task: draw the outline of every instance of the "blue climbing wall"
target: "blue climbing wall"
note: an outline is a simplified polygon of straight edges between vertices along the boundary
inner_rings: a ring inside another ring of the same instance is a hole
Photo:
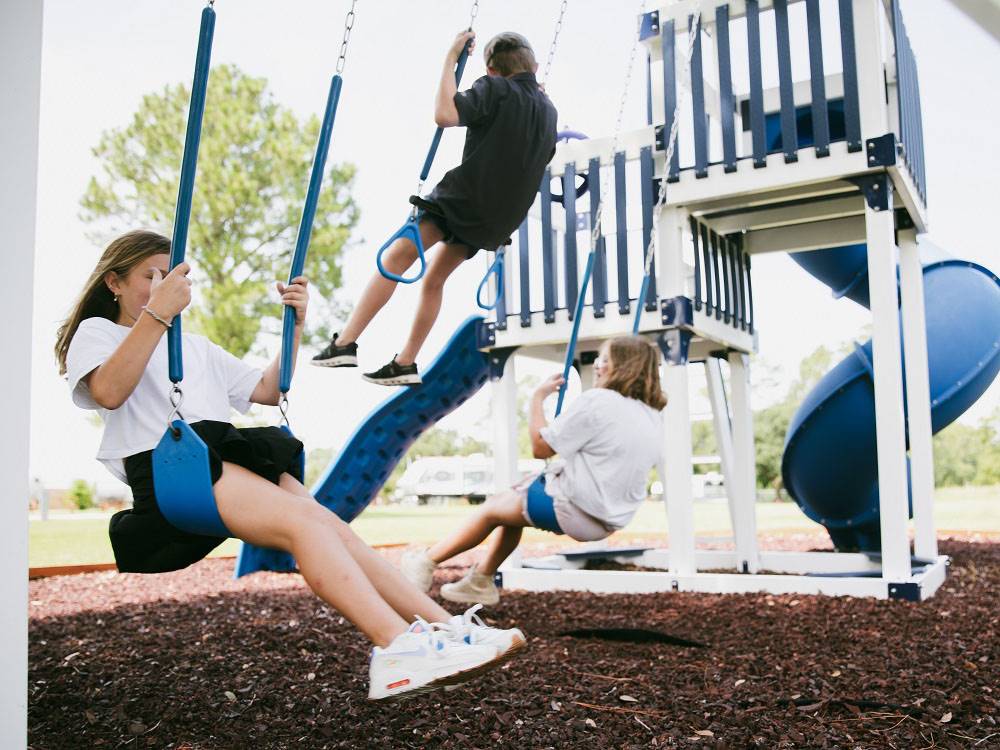
[[[478,350],[486,321],[480,316],[471,316],[461,325],[422,376],[423,385],[399,388],[361,423],[311,491],[318,501],[349,523],[357,517],[374,498],[404,454],[422,433],[477,392],[489,378],[488,356]],[[237,560],[236,577],[261,570],[285,572],[295,570],[295,559],[288,553],[261,548],[243,543]]]

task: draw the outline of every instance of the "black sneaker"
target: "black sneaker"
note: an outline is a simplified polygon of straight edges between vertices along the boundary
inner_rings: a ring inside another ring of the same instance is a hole
[[[339,334],[334,334],[330,343],[319,353],[312,358],[311,365],[323,367],[357,367],[357,342],[341,346],[336,345]]]
[[[416,364],[399,365],[394,358],[388,364],[373,372],[363,374],[363,379],[368,382],[384,385],[417,385],[422,383],[422,379],[418,373]]]

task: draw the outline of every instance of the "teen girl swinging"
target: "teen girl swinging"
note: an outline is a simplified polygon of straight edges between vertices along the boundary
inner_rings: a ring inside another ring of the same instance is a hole
[[[453,617],[420,591],[354,534],[351,528],[310,496],[295,468],[303,444],[276,427],[234,428],[229,422],[232,407],[243,413],[253,404],[278,404],[279,359],[261,372],[199,335],[184,334],[186,396],[183,415],[209,448],[214,493],[221,519],[234,535],[248,543],[292,552],[311,590],[348,618],[374,645],[370,669],[370,699],[382,699],[457,684],[496,665],[526,643],[520,631],[487,628],[471,612]],[[134,506],[113,516],[109,531],[119,571],[151,574],[183,568],[201,559],[225,539],[188,533],[172,526],[160,512],[153,488],[151,455],[170,412],[166,331],[192,298],[187,263],[168,271],[170,240],[151,231],[132,231],[113,241],[104,252],[59,332],[55,352],[61,374],[66,374],[75,405],[100,413],[105,427],[97,459],[133,490]],[[296,309],[295,346],[297,351],[308,304],[307,279],[299,276],[288,285],[276,284],[283,303]]]

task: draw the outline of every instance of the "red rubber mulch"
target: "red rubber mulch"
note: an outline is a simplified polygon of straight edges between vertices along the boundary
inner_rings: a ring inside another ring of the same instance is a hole
[[[462,748],[647,748],[651,747],[784,748],[1000,748],[1000,543],[968,540],[943,542],[941,551],[954,557],[947,583],[934,599],[920,604],[830,597],[747,595],[614,595],[505,593],[490,620],[523,627],[531,644],[525,654],[459,691],[433,694],[390,706],[366,701],[368,643],[347,623],[313,596],[297,575],[259,574],[237,581],[230,580],[232,561],[204,561],[183,572],[154,576],[101,573],[37,580],[30,584],[29,740],[31,748]],[[591,628],[648,629],[667,635],[666,642],[631,643],[561,636],[566,630]],[[438,583],[458,576],[458,567],[443,570]]]

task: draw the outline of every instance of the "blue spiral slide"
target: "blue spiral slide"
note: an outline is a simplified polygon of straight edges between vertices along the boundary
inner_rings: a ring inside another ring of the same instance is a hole
[[[879,507],[872,359],[872,344],[869,340],[827,373],[800,406],[789,426],[782,463],[782,477],[787,490],[808,517],[826,527],[837,549],[879,550],[880,546]],[[932,431],[936,433],[959,417],[986,391],[1000,370],[1000,279],[981,265],[949,258],[928,263],[923,266],[931,404]],[[791,255],[809,273],[831,288],[835,297],[846,297],[868,308],[867,245],[861,244]]]
[[[310,492],[317,500],[348,523],[357,517],[376,495],[407,450],[423,432],[475,394],[489,380],[489,357],[478,349],[484,334],[484,317],[471,315],[457,330],[422,376],[423,385],[400,388],[371,412],[357,428]],[[286,552],[266,549],[243,543],[237,562],[235,577],[263,570],[283,572],[296,570],[294,558]]]

